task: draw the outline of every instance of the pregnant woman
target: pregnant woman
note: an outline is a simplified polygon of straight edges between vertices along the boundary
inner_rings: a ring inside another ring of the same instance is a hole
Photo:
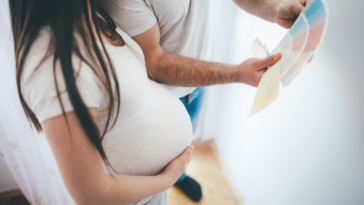
[[[111,204],[138,204],[159,205],[166,204],[166,190],[173,185],[186,168],[190,160],[193,146],[190,146],[192,129],[188,114],[179,99],[166,89],[148,78],[142,51],[136,43],[113,23],[109,16],[99,9],[95,0],[9,0],[10,4],[16,56],[18,92],[25,112],[36,129],[44,132],[51,147],[67,189],[77,205],[88,204],[106,205]]]

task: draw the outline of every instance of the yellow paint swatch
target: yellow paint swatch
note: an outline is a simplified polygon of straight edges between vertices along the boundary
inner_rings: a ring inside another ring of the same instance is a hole
[[[273,77],[272,73],[271,73],[267,75],[263,75],[262,79],[260,81],[257,92],[259,94],[263,92],[269,88],[271,81],[272,77]]]
[[[264,104],[268,105],[269,104],[278,97],[279,91],[279,82],[278,82],[268,90],[266,103]]]
[[[269,104],[278,97],[279,91],[279,81],[278,81],[270,88],[264,92],[260,94],[259,94],[255,97],[254,101],[250,114],[251,115],[255,113],[263,108]]]
[[[256,112],[263,108],[265,105],[267,94],[268,92],[266,91],[261,94],[255,97],[253,105],[251,109],[250,115],[251,115]]]
[[[282,62],[282,60],[279,60],[277,63],[267,69],[267,70],[262,77],[258,87],[257,94],[258,95],[262,93],[268,89],[277,82],[279,81],[280,73],[280,69]]]
[[[279,68],[279,69],[277,69],[273,72],[271,81],[270,86],[271,87],[278,82],[280,78],[280,67]],[[281,66],[281,62],[280,65],[278,65]]]

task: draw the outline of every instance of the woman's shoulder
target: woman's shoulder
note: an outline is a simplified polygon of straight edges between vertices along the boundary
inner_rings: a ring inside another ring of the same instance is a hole
[[[52,45],[52,33],[50,28],[46,26],[41,29],[36,39],[33,43],[26,57],[23,68],[21,78],[23,85],[31,81],[34,82],[33,78],[38,79],[51,79],[53,82],[55,76],[63,77],[61,64],[59,59],[54,60],[54,49]],[[89,62],[92,62],[87,56],[81,47],[79,49],[82,54],[82,58],[73,51],[72,50],[71,56],[72,64],[76,78],[85,76],[90,77],[94,73],[92,69],[94,69]]]
[[[31,75],[36,70],[40,67],[46,67],[47,63],[51,65],[51,59],[53,59],[51,55],[47,55],[48,50],[49,52],[49,48],[51,37],[50,27],[45,27],[40,30],[40,31],[37,38],[36,39],[32,44],[28,53],[26,57],[22,72],[22,79],[28,79]]]
[[[67,87],[60,61],[54,61],[54,52],[50,46],[51,40],[51,34],[50,29],[44,27],[40,32],[37,38],[32,45],[26,58],[21,75],[21,88],[23,96],[28,105],[38,117],[40,121],[43,121],[58,114],[62,113],[62,111],[58,98],[61,98],[65,112],[70,111],[73,109],[68,96]],[[94,107],[99,108],[103,97],[102,88],[103,86],[101,82],[88,64],[84,62],[74,54],[72,54],[72,65],[74,70],[75,82],[78,90],[83,100],[87,107]]]

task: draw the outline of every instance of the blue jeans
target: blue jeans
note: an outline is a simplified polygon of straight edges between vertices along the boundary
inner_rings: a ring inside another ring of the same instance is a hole
[[[204,93],[204,89],[203,87],[199,87],[190,94],[184,97],[180,98],[181,102],[183,103],[187,110],[191,120],[193,128],[193,131],[195,131],[197,124],[197,117],[201,109],[203,102]],[[177,181],[178,182],[184,179],[186,176],[185,171]]]

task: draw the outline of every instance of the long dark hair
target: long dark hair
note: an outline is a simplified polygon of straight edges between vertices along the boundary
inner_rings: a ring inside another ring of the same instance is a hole
[[[53,71],[55,70],[56,60],[60,62],[61,68],[70,100],[78,119],[86,133],[88,137],[97,149],[105,163],[109,168],[111,166],[106,156],[101,142],[107,130],[112,128],[115,123],[120,107],[120,95],[119,86],[115,70],[103,43],[101,38],[100,31],[106,36],[112,40],[118,40],[122,41],[121,37],[116,33],[116,26],[110,17],[100,9],[95,0],[9,0],[15,47],[16,65],[16,76],[18,92],[23,108],[28,118],[35,127],[38,132],[42,132],[42,127],[34,113],[28,106],[23,97],[21,89],[21,76],[25,61],[32,45],[38,36],[41,29],[45,26],[49,26],[52,32],[52,35],[47,53],[51,53],[54,57],[53,66]],[[94,123],[89,112],[82,99],[76,85],[75,71],[71,60],[74,53],[84,62],[91,67],[94,72],[103,83],[108,93],[108,99],[109,105],[107,122],[104,130],[101,133],[98,128]],[[81,54],[79,44],[74,38],[74,32],[78,32],[82,38],[82,44],[91,60]],[[64,117],[68,123],[60,96],[56,79],[54,72],[55,85],[57,89],[58,99],[62,108]],[[112,114],[116,106],[117,109],[116,116],[112,117]],[[98,48],[97,41],[101,42],[102,51]],[[98,36],[94,36],[93,27],[94,27]],[[113,123],[110,122],[111,118],[115,119]]]

